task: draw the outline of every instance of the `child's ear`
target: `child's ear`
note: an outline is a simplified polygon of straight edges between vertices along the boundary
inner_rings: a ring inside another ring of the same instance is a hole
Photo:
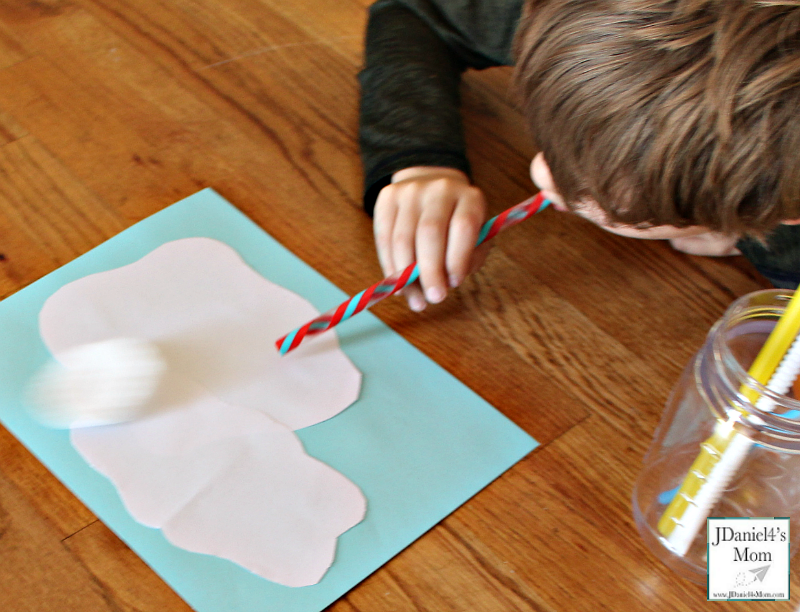
[[[538,188],[543,191],[556,191],[549,167],[544,157],[543,153],[539,152],[533,159],[531,163],[530,170],[531,179]]]

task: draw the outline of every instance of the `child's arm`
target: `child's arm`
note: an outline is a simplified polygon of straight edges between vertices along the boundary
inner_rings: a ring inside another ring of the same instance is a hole
[[[359,76],[362,85],[360,140],[365,173],[365,210],[375,213],[376,244],[383,269],[388,274],[416,260],[420,263],[422,286],[433,303],[443,298],[448,287],[459,283],[481,256],[473,256],[473,246],[485,214],[485,201],[481,192],[469,183],[469,165],[466,157],[459,108],[460,75],[467,67],[480,68],[511,63],[511,43],[521,9],[521,0],[484,0],[480,2],[436,2],[432,0],[381,0],[371,7],[367,32],[365,66]],[[426,305],[418,289],[406,293],[412,307],[417,311]]]

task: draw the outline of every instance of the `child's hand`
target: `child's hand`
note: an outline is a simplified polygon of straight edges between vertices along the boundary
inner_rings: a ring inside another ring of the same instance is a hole
[[[706,232],[691,236],[675,238],[670,239],[670,244],[675,250],[689,254],[696,255],[716,257],[738,255],[742,253],[735,247],[740,236],[711,232]]]
[[[486,212],[486,203],[482,191],[470,184],[468,177],[462,172],[453,168],[420,166],[407,168],[395,173],[390,184],[379,193],[374,210],[374,233],[379,259],[386,277],[402,270],[416,260],[420,270],[420,287],[413,285],[403,291],[412,310],[421,312],[427,303],[439,303],[445,298],[448,288],[457,287],[468,274],[480,266],[488,253],[488,243],[475,250],[475,246]]]

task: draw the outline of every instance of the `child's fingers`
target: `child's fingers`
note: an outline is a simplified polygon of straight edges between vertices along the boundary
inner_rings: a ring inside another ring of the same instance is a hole
[[[472,270],[473,254],[479,233],[486,214],[486,203],[482,192],[476,188],[472,188],[463,194],[456,206],[451,219],[448,232],[446,258],[446,268],[448,276],[448,286],[457,287]]]
[[[380,191],[374,210],[374,230],[377,253],[384,272],[387,276],[398,273],[416,260],[420,273],[420,283],[407,288],[403,292],[412,310],[419,311],[424,309],[428,301],[436,303],[444,299],[448,290],[449,280],[446,265],[451,218],[458,203],[464,194],[476,190],[470,186],[468,177],[461,171],[450,168],[420,166],[408,168],[394,173],[391,184]],[[457,240],[463,241],[460,232],[456,232]],[[464,259],[470,258],[468,254],[459,256]],[[460,271],[468,266],[464,262]],[[470,239],[474,243],[475,233]]]
[[[440,303],[446,296],[448,284],[445,266],[445,256],[447,248],[448,227],[450,225],[455,204],[454,198],[448,190],[448,184],[444,183],[440,186],[433,186],[425,195],[425,200],[417,228],[416,243],[416,254],[420,272],[420,281],[426,300],[431,303]]]
[[[376,249],[381,267],[385,276],[393,274],[396,270],[393,254],[393,231],[398,212],[396,197],[396,190],[388,186],[379,193],[374,209],[373,220],[373,230]]]
[[[405,298],[410,309],[416,312],[421,312],[426,308],[427,302],[421,289],[418,283],[415,283],[404,289],[401,293]]]
[[[416,202],[412,201],[417,195],[414,190],[406,188],[401,190],[398,199],[397,212],[393,223],[390,253],[390,257],[394,268],[389,274],[400,272],[413,263],[417,259],[416,248],[416,236],[420,215],[419,207]],[[424,310],[426,302],[419,287],[415,284],[405,289],[402,293],[406,299],[411,309],[417,312]]]
[[[398,194],[398,189],[393,186],[387,186],[380,193],[376,201],[373,218],[373,229],[376,248],[383,274],[388,277],[402,269],[395,264],[394,247],[393,237],[399,209],[399,200],[402,194]],[[404,296],[412,310],[419,312],[426,307],[426,302],[419,287],[415,284],[399,293]]]
[[[398,206],[392,230],[391,245],[390,251],[395,273],[402,270],[416,260],[416,236],[420,215],[418,206],[408,204],[404,206],[402,202]]]

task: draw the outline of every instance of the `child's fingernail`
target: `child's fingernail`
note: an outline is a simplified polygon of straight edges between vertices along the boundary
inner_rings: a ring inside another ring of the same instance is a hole
[[[449,285],[451,288],[455,288],[459,286],[461,282],[461,279],[457,276],[452,274],[449,278]]]
[[[445,297],[446,293],[442,288],[438,287],[430,287],[425,291],[426,299],[431,303],[438,303],[442,301]]]
[[[424,310],[427,305],[425,299],[418,295],[414,295],[409,298],[408,302],[411,309],[416,312],[420,312]]]

